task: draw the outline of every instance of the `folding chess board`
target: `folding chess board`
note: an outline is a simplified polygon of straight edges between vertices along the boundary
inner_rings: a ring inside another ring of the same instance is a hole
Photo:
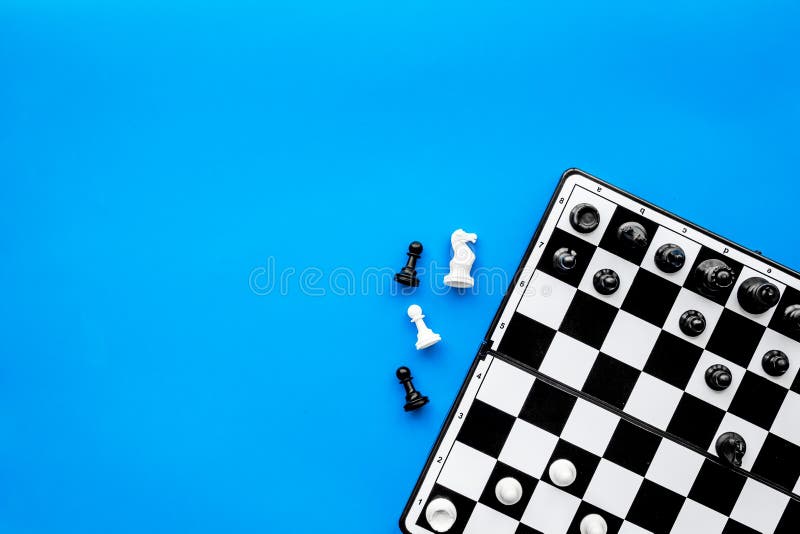
[[[401,518],[401,529],[408,534],[452,533],[461,534],[578,534],[583,517],[599,514],[609,533],[800,533],[800,275],[578,170],[564,174],[457,398]],[[737,463],[717,451],[717,440],[725,433],[735,433],[746,446]],[[559,458],[572,462],[578,475],[567,487],[551,479],[548,468]],[[522,491],[513,504],[501,502],[497,483],[508,476],[519,482]],[[447,502],[451,521],[430,525],[430,506]],[[702,327],[692,331],[687,317],[702,317]],[[715,382],[709,373],[724,368],[724,382]],[[667,251],[680,261],[667,264]],[[580,217],[589,206],[588,220]]]

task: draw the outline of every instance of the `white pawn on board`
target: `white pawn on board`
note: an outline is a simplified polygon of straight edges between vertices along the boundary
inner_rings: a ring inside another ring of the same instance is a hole
[[[408,307],[407,314],[417,328],[417,341],[415,345],[417,350],[425,349],[441,341],[441,336],[425,325],[422,309],[419,305],[414,304]]]
[[[608,529],[607,524],[603,517],[597,514],[589,514],[583,518],[580,524],[580,530],[581,534],[606,534]]]
[[[558,459],[552,463],[548,471],[551,481],[556,485],[560,487],[565,487],[571,485],[576,480],[577,474],[575,466],[571,461],[564,459]]]
[[[498,481],[495,488],[495,494],[498,501],[505,505],[510,506],[518,503],[522,499],[523,493],[523,489],[519,481],[511,477],[507,477]]]
[[[427,507],[425,512],[426,518],[428,522],[435,532],[446,532],[452,528],[457,518],[457,512],[455,507],[449,499],[441,497],[432,500]]]
[[[473,233],[467,233],[463,229],[459,229],[451,234],[451,245],[453,249],[453,257],[449,264],[450,270],[449,274],[444,277],[444,283],[448,286],[458,288],[470,288],[474,286],[474,280],[470,272],[476,257],[473,251],[467,244],[467,242],[475,243],[477,239],[477,235]]]

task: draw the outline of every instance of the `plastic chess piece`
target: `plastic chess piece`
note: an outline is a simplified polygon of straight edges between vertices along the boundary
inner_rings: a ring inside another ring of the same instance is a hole
[[[770,350],[762,357],[762,367],[767,374],[774,377],[781,376],[786,373],[790,366],[790,362],[788,356],[783,351],[777,350]]]
[[[598,293],[605,295],[609,295],[617,291],[620,285],[620,280],[618,274],[611,269],[601,269],[595,273],[593,280],[593,284]]]
[[[733,432],[725,432],[718,437],[715,446],[717,454],[725,463],[737,467],[741,467],[743,457],[746,451],[746,443],[743,437],[737,433]]]
[[[553,265],[555,269],[561,272],[569,272],[577,266],[577,253],[573,250],[566,248],[560,248],[555,253],[553,257]]]
[[[580,523],[580,530],[581,534],[606,534],[608,530],[607,524],[604,518],[598,514],[589,514],[583,518]]]
[[[706,327],[706,320],[702,313],[696,310],[688,310],[682,314],[679,320],[679,327],[684,334],[688,336],[695,337],[703,333]]]
[[[700,263],[695,270],[694,276],[701,290],[709,294],[717,294],[733,285],[736,277],[735,272],[726,264],[722,261],[717,259],[709,259]]]
[[[627,222],[620,225],[617,231],[617,238],[626,248],[633,249],[639,249],[646,248],[649,243],[648,235],[646,230],[641,224],[634,222]]]
[[[415,345],[417,350],[425,349],[441,341],[441,336],[425,325],[422,309],[419,305],[413,304],[407,308],[407,314],[411,321],[417,328],[417,340]]]
[[[425,510],[425,516],[430,526],[436,532],[446,532],[450,530],[456,522],[457,516],[457,511],[454,505],[449,499],[442,497],[437,497],[430,501]]]
[[[453,251],[453,257],[449,263],[450,270],[449,274],[444,277],[444,282],[447,286],[459,288],[470,288],[474,286],[474,280],[470,272],[473,264],[476,258],[475,254],[467,244],[467,242],[475,243],[478,236],[474,233],[467,233],[463,229],[459,229],[451,234],[451,244]]]
[[[579,233],[589,233],[596,229],[600,222],[600,216],[598,211],[593,205],[586,203],[582,203],[577,205],[571,210],[569,218],[571,226]]]
[[[800,332],[800,304],[794,304],[786,307],[783,314],[783,321],[791,331],[796,332]]]
[[[413,385],[413,378],[409,368],[404,366],[397,369],[396,376],[405,389],[406,394],[405,396],[406,402],[403,409],[408,412],[409,411],[417,410],[429,402],[428,398],[417,391]]]
[[[423,250],[423,246],[419,241],[414,241],[409,244],[407,255],[408,257],[406,265],[402,267],[400,272],[395,274],[394,279],[399,283],[409,286],[415,287],[419,286],[419,280],[415,269],[417,260],[418,260]]]
[[[686,258],[684,250],[679,246],[675,244],[665,244],[657,249],[654,260],[657,267],[662,271],[668,273],[674,273],[680,270],[685,264]]]
[[[558,459],[551,464],[548,471],[551,480],[556,486],[565,487],[570,485],[577,479],[577,472],[575,466],[571,461],[564,459]]]
[[[495,488],[495,495],[499,502],[505,505],[510,506],[518,503],[522,499],[523,493],[523,489],[519,481],[511,477],[507,477],[498,481]]]
[[[711,366],[706,370],[705,377],[705,381],[710,388],[716,391],[721,391],[729,387],[732,382],[732,375],[730,370],[727,366],[720,364],[716,364]]]
[[[743,281],[739,287],[737,294],[739,303],[744,310],[750,313],[757,314],[764,313],[774,306],[777,305],[780,299],[780,289],[774,284],[761,277],[752,277]]]

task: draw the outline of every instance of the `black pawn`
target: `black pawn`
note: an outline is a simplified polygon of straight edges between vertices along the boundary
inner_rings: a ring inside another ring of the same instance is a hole
[[[800,332],[800,304],[794,304],[786,307],[783,314],[783,321],[791,331],[796,332]]]
[[[593,280],[593,284],[595,288],[600,294],[609,295],[617,291],[620,285],[620,280],[618,274],[611,269],[601,269],[595,273]]]
[[[789,368],[790,364],[788,356],[783,352],[779,350],[770,350],[762,357],[762,367],[767,374],[771,376],[783,376]]]
[[[732,374],[727,366],[720,364],[711,365],[706,371],[705,376],[705,381],[710,388],[716,391],[722,391],[731,385],[732,381]]]
[[[408,259],[406,264],[399,273],[395,274],[394,280],[402,284],[415,287],[419,286],[419,280],[415,269],[416,263],[420,256],[423,250],[422,243],[415,241],[409,244],[407,255]]]
[[[780,289],[774,284],[761,277],[752,277],[743,281],[738,290],[737,295],[740,304],[744,310],[754,314],[760,314],[765,312],[777,304],[780,299]]]
[[[577,264],[577,255],[575,251],[567,248],[560,248],[555,253],[553,257],[553,265],[555,269],[561,272],[568,272],[575,268]]]
[[[665,244],[657,249],[654,259],[657,267],[662,271],[668,273],[674,273],[678,271],[684,266],[686,258],[685,253],[681,247],[675,244]]]
[[[414,387],[412,381],[413,378],[409,368],[404,366],[398,368],[396,372],[396,376],[404,388],[406,393],[405,398],[406,402],[403,409],[407,412],[417,410],[429,402],[428,398],[417,391]]]
[[[634,222],[626,222],[619,226],[617,233],[617,237],[624,246],[631,249],[642,249],[647,247],[649,243],[647,231],[641,224]]]
[[[696,310],[688,310],[682,314],[679,320],[679,326],[682,332],[688,336],[695,337],[703,333],[706,327],[706,320],[702,313]]]
[[[725,432],[718,437],[715,447],[717,454],[726,464],[741,468],[742,463],[742,459],[746,451],[746,443],[743,437],[737,433],[733,432]]]
[[[716,294],[732,286],[735,280],[735,272],[726,264],[722,261],[717,259],[710,259],[702,262],[697,266],[694,275],[701,289],[711,294]]]
[[[579,233],[589,233],[596,229],[600,222],[600,218],[598,210],[593,205],[585,203],[582,203],[577,205],[571,210],[569,219],[572,227]]]

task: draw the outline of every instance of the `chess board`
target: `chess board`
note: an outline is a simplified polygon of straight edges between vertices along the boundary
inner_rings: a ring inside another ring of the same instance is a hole
[[[675,533],[800,532],[800,332],[783,318],[787,308],[800,303],[800,275],[582,172],[573,169],[563,175],[401,517],[401,529],[410,534],[434,533],[424,511],[433,498],[443,497],[454,503],[458,518],[447,532],[462,534],[578,533],[580,519],[593,512],[603,517],[610,533],[671,532]],[[781,292],[778,303],[763,313],[750,313],[741,306],[739,286],[755,276],[765,279]],[[695,273],[706,260],[722,260],[732,273],[734,282],[723,290],[708,293]],[[725,431],[742,435],[747,448],[738,468],[718,457],[714,443]],[[549,479],[547,466],[563,457],[575,464],[578,479],[562,488]],[[523,498],[512,506],[501,504],[494,492],[498,479],[511,476],[523,486]],[[666,244],[679,246],[686,258],[682,268],[667,273],[655,262],[656,253]],[[599,222],[590,232],[578,231],[569,219],[577,205],[593,205]],[[632,221],[645,231],[648,245],[631,249],[619,240],[619,227]],[[768,351],[780,351],[789,358],[789,368],[779,377],[766,372],[761,360]],[[706,325],[702,333],[688,336],[678,324],[687,310],[702,312]],[[711,389],[706,378],[707,368],[723,364],[732,378],[724,390]],[[594,282],[596,272],[611,268],[618,276],[617,290],[602,295]],[[558,268],[553,256],[565,248],[575,253],[575,266],[567,271]]]

